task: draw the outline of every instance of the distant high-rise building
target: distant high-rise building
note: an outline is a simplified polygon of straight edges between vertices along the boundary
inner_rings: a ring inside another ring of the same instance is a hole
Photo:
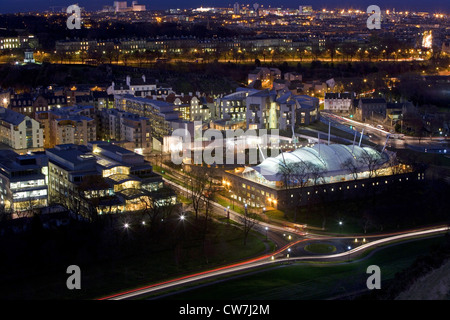
[[[260,5],[258,3],[254,3],[253,5],[254,11],[257,17],[259,15],[258,12]]]
[[[125,1],[115,1],[114,4],[115,12],[125,11],[127,8],[127,2]]]
[[[138,1],[133,1],[132,4],[132,11],[146,11],[146,7],[145,5],[141,5],[136,2]]]
[[[299,15],[311,15],[312,13],[312,6],[308,5],[304,6],[299,6]]]
[[[239,4],[240,3],[236,2],[234,4],[233,10],[234,14],[238,15],[239,13],[240,15],[240,11]]]
[[[131,7],[128,7],[126,1],[114,1],[114,5],[113,5],[115,13],[116,12],[120,12],[139,11],[144,11],[146,10],[146,6],[144,5],[140,5],[136,2],[138,1],[132,1],[132,3]]]
[[[429,31],[425,31],[423,32],[422,45],[423,48],[428,48],[428,49],[432,48],[433,43],[432,32],[430,29]]]

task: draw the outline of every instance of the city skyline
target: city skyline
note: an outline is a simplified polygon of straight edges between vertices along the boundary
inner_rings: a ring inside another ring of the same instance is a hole
[[[146,300],[147,314],[163,314],[170,319],[196,315],[214,319],[223,315],[269,316],[279,319],[295,310],[301,315],[298,301],[450,300],[450,292],[450,120],[450,8],[444,1],[368,0],[250,0],[135,1],[93,0],[2,0],[0,18],[0,300]]]
[[[247,4],[251,5],[256,2],[266,8],[270,7],[279,7],[296,9],[301,5],[312,5],[314,10],[319,10],[323,8],[331,9],[338,8],[351,8],[360,9],[365,8],[372,4],[376,4],[382,9],[391,9],[415,11],[421,11],[433,13],[438,12],[448,13],[450,10],[450,4],[440,0],[433,0],[425,2],[416,0],[416,1],[395,0],[391,1],[383,0],[374,2],[367,0],[363,1],[349,0],[342,1],[334,0],[321,0],[312,2],[292,0],[280,0],[268,1],[261,1],[243,2],[237,1],[240,4],[246,5]],[[107,5],[113,5],[114,1],[110,0],[93,1],[79,0],[81,1],[53,0],[39,0],[35,1],[31,0],[23,0],[21,1],[11,2],[7,4],[3,4],[0,10],[0,14],[41,11],[51,10],[52,7],[56,9],[68,6],[77,3],[88,11],[95,11],[100,10]],[[187,2],[178,0],[160,1],[155,2],[144,0],[138,1],[138,3],[146,6],[147,10],[164,10],[174,8],[187,9],[199,7],[232,7],[236,1],[223,0],[191,0]],[[132,1],[127,1],[128,5],[131,5]]]

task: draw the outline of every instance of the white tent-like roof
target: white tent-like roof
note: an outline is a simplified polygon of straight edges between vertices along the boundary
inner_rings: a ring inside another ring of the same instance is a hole
[[[265,159],[262,163],[252,168],[261,174],[266,180],[273,181],[281,181],[282,177],[280,171],[280,167],[290,163],[296,163],[301,162],[318,167],[321,174],[326,177],[349,174],[349,170],[344,168],[343,164],[349,159],[360,172],[368,170],[368,159],[376,160],[378,165],[382,165],[388,160],[386,154],[382,154],[376,150],[370,147],[362,147],[355,145],[351,145],[333,144],[329,145],[323,144],[317,144],[312,147],[302,147],[291,152],[279,154],[278,156]]]

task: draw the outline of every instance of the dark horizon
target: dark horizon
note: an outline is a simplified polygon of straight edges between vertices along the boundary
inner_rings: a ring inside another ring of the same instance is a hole
[[[278,8],[281,7],[286,8],[297,9],[299,5],[312,5],[313,10],[343,8],[365,9],[372,4],[379,5],[382,10],[395,8],[398,11],[418,11],[434,13],[438,12],[445,13],[450,13],[450,2],[445,2],[441,0],[430,0],[426,2],[415,0],[377,0],[379,1],[367,0],[360,1],[356,0],[317,0],[313,1],[297,0],[265,0],[261,1],[257,0],[250,1],[228,0],[193,0],[187,1],[177,0],[157,1],[142,0],[137,2],[146,6],[146,10],[162,10],[178,8],[183,9],[188,9],[200,7],[232,7],[235,2],[252,5],[255,1],[266,8],[270,6]],[[113,5],[114,0],[101,0],[97,1],[79,0],[17,0],[3,5],[0,10],[0,14],[35,12],[41,12],[51,10],[51,7],[59,8],[64,7],[77,3],[88,11],[97,11],[102,9],[106,5]],[[128,0],[127,3],[130,7],[132,0]]]

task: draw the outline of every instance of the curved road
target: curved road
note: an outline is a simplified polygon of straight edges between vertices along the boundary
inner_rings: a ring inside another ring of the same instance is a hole
[[[364,244],[347,251],[334,254],[296,257],[285,257],[292,247],[300,243],[317,239],[349,239],[355,237],[312,237],[299,240],[291,243],[271,254],[264,255],[260,257],[231,265],[217,268],[158,283],[128,291],[101,298],[100,300],[115,300],[130,299],[167,289],[174,288],[198,281],[205,280],[213,277],[217,277],[237,272],[247,271],[252,269],[290,261],[315,260],[331,261],[346,258],[360,254],[369,249],[392,242],[408,239],[416,237],[430,236],[450,231],[448,226],[433,227],[435,228],[413,230],[400,233],[393,233],[386,235],[374,235],[381,238]]]

